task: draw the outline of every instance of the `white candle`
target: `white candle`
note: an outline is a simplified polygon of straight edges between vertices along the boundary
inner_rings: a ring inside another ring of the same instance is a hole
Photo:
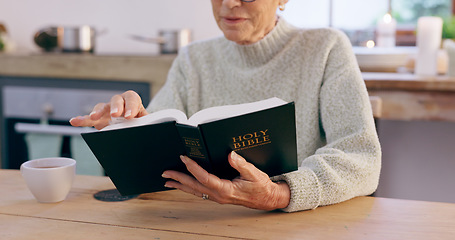
[[[446,75],[451,77],[455,77],[455,41],[451,39],[447,39],[443,41],[443,46],[447,53],[448,57],[448,68],[446,74]]]
[[[437,55],[441,44],[442,30],[442,26],[443,22],[440,17],[433,17],[428,16],[424,17],[420,17],[418,20],[417,29],[417,37],[416,41],[418,50],[416,59],[415,68],[415,74],[420,75],[434,76],[437,75]]]
[[[377,24],[377,33],[376,46],[381,47],[395,47],[396,43],[395,37],[396,35],[396,20],[392,18],[392,16],[388,13],[386,13]]]

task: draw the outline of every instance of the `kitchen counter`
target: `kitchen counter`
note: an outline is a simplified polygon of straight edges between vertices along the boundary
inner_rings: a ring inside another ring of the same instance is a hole
[[[162,87],[166,79],[168,71],[176,55],[146,56],[127,56],[105,55],[58,53],[15,54],[8,54],[2,53],[0,56],[0,75],[19,76],[44,77],[87,79],[93,79],[117,81],[126,81],[147,82],[151,84],[151,97]]]
[[[409,121],[413,120],[436,121],[444,121],[455,122],[455,79],[442,75],[431,77],[423,77],[412,74],[400,73],[382,73],[364,72],[363,75],[368,91],[371,96],[379,96],[382,100],[382,109],[381,118],[391,120],[400,120]]]
[[[429,77],[418,76],[413,74],[407,73],[395,73],[373,72],[363,72],[362,74],[365,81],[366,85],[369,90],[394,90],[417,91],[430,91],[451,92],[455,92],[455,78],[442,75],[435,76]]]
[[[151,83],[151,97],[164,85],[168,71],[176,55],[146,56],[131,56],[97,55],[87,54],[37,53],[35,54],[0,54],[0,75],[67,78],[108,80],[121,81],[134,81]],[[362,72],[370,95],[381,97],[383,103],[382,118],[392,120],[432,120],[455,121],[455,79],[444,76],[428,77],[421,77],[406,73]]]

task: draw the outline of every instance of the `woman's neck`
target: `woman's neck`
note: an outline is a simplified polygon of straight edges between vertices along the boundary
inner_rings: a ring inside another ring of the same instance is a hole
[[[238,41],[239,42],[235,42],[240,45],[248,45],[253,44],[261,40],[266,36],[274,29],[278,22],[278,16],[276,15],[274,19],[270,24],[266,26],[264,31],[261,31],[259,32],[257,38],[256,35],[253,39]]]
[[[281,51],[294,35],[298,29],[295,27],[289,24],[283,19],[278,18],[276,26],[265,36],[260,40],[252,44],[246,45],[241,45],[225,39],[225,45],[223,48],[223,54],[231,64],[235,63],[240,67],[253,67],[262,65],[269,61],[280,51]]]

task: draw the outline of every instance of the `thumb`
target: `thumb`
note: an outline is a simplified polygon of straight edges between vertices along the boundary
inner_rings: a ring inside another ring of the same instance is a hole
[[[229,154],[228,159],[230,165],[240,173],[240,177],[245,180],[254,181],[258,179],[263,175],[267,175],[266,174],[258,169],[252,164],[248,162],[234,151],[233,151]]]

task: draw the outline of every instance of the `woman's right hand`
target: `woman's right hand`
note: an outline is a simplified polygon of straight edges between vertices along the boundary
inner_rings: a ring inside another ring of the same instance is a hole
[[[94,127],[97,129],[101,129],[110,124],[111,118],[123,117],[126,119],[130,119],[144,116],[148,114],[142,103],[140,96],[135,92],[130,90],[118,95],[112,97],[110,103],[99,103],[93,108],[92,112],[88,115],[75,117],[70,120],[70,125],[78,127]]]

